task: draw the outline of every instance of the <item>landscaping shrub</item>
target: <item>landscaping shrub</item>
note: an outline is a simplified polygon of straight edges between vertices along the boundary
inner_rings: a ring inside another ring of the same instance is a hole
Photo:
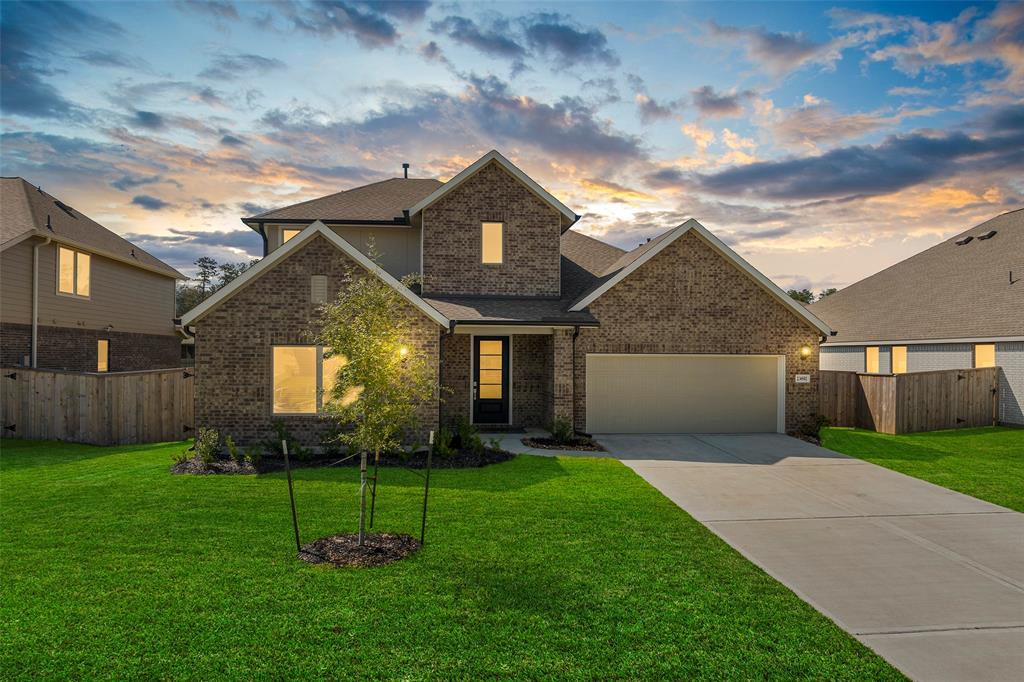
[[[551,437],[556,444],[568,444],[574,442],[575,433],[572,424],[566,418],[556,417],[553,421],[550,427]]]
[[[460,415],[454,421],[454,425],[457,433],[456,440],[457,449],[468,451],[478,454],[483,452],[484,446],[478,429],[472,424],[465,417]]]
[[[815,414],[810,421],[806,422],[800,427],[799,432],[803,435],[820,439],[820,430],[831,425],[830,421],[823,415],[819,414]]]
[[[194,448],[196,455],[204,464],[212,464],[216,459],[220,444],[220,438],[218,430],[201,427],[195,437]]]
[[[455,456],[456,451],[452,446],[452,435],[447,426],[441,426],[436,433],[433,445],[433,455],[449,459]]]
[[[235,443],[231,435],[227,435],[224,439],[224,446],[231,460],[240,463],[243,461],[243,455],[241,450]]]

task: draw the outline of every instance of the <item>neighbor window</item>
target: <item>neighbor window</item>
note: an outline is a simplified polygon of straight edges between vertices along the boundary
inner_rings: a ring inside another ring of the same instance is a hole
[[[865,352],[865,371],[868,373],[879,373],[879,347],[866,347]]]
[[[273,413],[278,414],[316,414],[323,411],[323,405],[329,402],[330,392],[334,385],[337,372],[346,362],[344,356],[323,357],[330,351],[318,346],[273,346]]]
[[[105,339],[99,339],[97,342],[97,372],[107,372],[109,368],[109,340]]]
[[[482,222],[482,263],[487,264],[501,264],[503,261],[503,223],[497,222]]]
[[[907,346],[894,346],[892,349],[891,362],[892,360],[892,373],[895,374],[907,373]]]
[[[62,294],[84,297],[88,297],[90,293],[91,265],[89,254],[61,246],[58,249],[58,292]]]
[[[301,229],[283,229],[282,234],[282,245],[301,232]]]
[[[980,368],[995,367],[995,344],[976,344],[974,347],[974,368]]]

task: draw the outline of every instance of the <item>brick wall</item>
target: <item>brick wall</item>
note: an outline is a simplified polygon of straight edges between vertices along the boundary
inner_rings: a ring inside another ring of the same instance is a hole
[[[273,421],[279,417],[299,443],[306,446],[317,446],[332,427],[331,423],[319,416],[298,416],[278,417],[272,414],[272,346],[280,344],[308,344],[317,317],[316,306],[310,302],[310,275],[326,275],[332,296],[356,277],[370,276],[364,269],[321,237],[316,238],[262,275],[196,323],[196,425],[218,429],[222,435],[230,435],[240,444],[255,444],[274,435]],[[409,303],[406,320],[410,326],[409,345],[423,350],[436,368],[439,345],[439,326]],[[438,412],[436,398],[423,404],[418,411],[419,429],[409,440],[426,443],[426,432],[437,427]]]
[[[505,295],[522,296],[559,296],[560,289],[560,213],[543,201],[496,163],[492,162],[423,212],[423,291],[434,294]],[[504,263],[481,264],[481,224],[485,221],[504,222]]]
[[[786,362],[786,429],[795,429],[816,413],[818,397],[818,355],[819,331],[797,315],[692,232],[675,241],[588,307],[601,324],[599,328],[582,328],[576,344],[576,364],[574,381],[575,427],[585,429],[586,354],[596,352],[659,353],[784,354]],[[810,384],[794,384],[794,374],[811,374]],[[805,345],[813,350],[805,359],[798,351]]]
[[[444,348],[440,382],[443,388],[440,410],[442,423],[449,424],[458,417],[470,420],[470,410],[471,336],[467,334],[452,334],[441,337]]]
[[[97,339],[109,339],[109,371],[129,371],[180,367],[181,338],[177,336],[147,334],[79,328],[57,327],[38,325],[37,364],[38,368],[93,372],[97,370]],[[22,364],[23,357],[31,353],[31,325],[3,323],[0,327],[0,360],[4,366],[16,366]]]
[[[531,427],[547,427],[551,421],[551,401],[552,379],[551,357],[552,353],[552,337],[548,335],[512,335],[511,339],[512,345],[512,374],[511,379],[512,417],[514,426]]]

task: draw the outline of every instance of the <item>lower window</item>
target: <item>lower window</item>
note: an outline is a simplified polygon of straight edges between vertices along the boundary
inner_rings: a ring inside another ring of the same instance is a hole
[[[879,373],[879,347],[866,347],[865,352],[865,373]]]
[[[308,346],[273,346],[272,369],[273,414],[311,415],[320,413],[330,397],[338,370],[347,362],[344,356],[330,356],[330,349],[312,345]]]
[[[97,342],[97,372],[107,372],[109,369],[109,340],[105,339],[99,339]]]
[[[978,368],[995,367],[995,344],[976,344],[974,347],[974,367]]]

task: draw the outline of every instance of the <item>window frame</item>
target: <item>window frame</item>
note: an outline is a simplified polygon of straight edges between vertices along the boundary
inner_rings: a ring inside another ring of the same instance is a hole
[[[989,368],[997,366],[996,359],[996,343],[974,343],[972,349],[972,368]],[[992,364],[980,365],[978,363],[978,351],[979,347],[991,347],[991,352]]]
[[[502,221],[485,220],[481,222],[481,239],[480,264],[487,266],[500,266],[505,264],[504,250],[505,242],[504,236],[506,223]],[[485,225],[495,225],[499,226],[498,236],[499,238],[499,244],[500,260],[496,261],[490,261],[486,260]]]
[[[321,345],[294,343],[292,344],[272,344],[270,354],[271,365],[270,378],[270,414],[275,417],[320,417],[326,414],[324,396],[323,372],[325,347]],[[279,412],[275,411],[274,391],[275,387],[275,348],[315,348],[316,400],[316,410],[312,412]]]
[[[55,260],[55,289],[56,295],[81,300],[91,300],[92,267],[92,254],[57,242]],[[61,291],[61,250],[72,252],[72,292]],[[88,294],[79,294],[79,258],[84,256],[88,261]]]
[[[880,374],[880,346],[865,346],[864,356],[865,362],[865,373],[870,374]],[[875,369],[871,370],[871,351],[874,350],[874,359]]]
[[[107,338],[97,338],[97,373],[109,373],[110,357],[110,340]],[[100,359],[100,349],[104,348],[103,365],[101,368]]]

